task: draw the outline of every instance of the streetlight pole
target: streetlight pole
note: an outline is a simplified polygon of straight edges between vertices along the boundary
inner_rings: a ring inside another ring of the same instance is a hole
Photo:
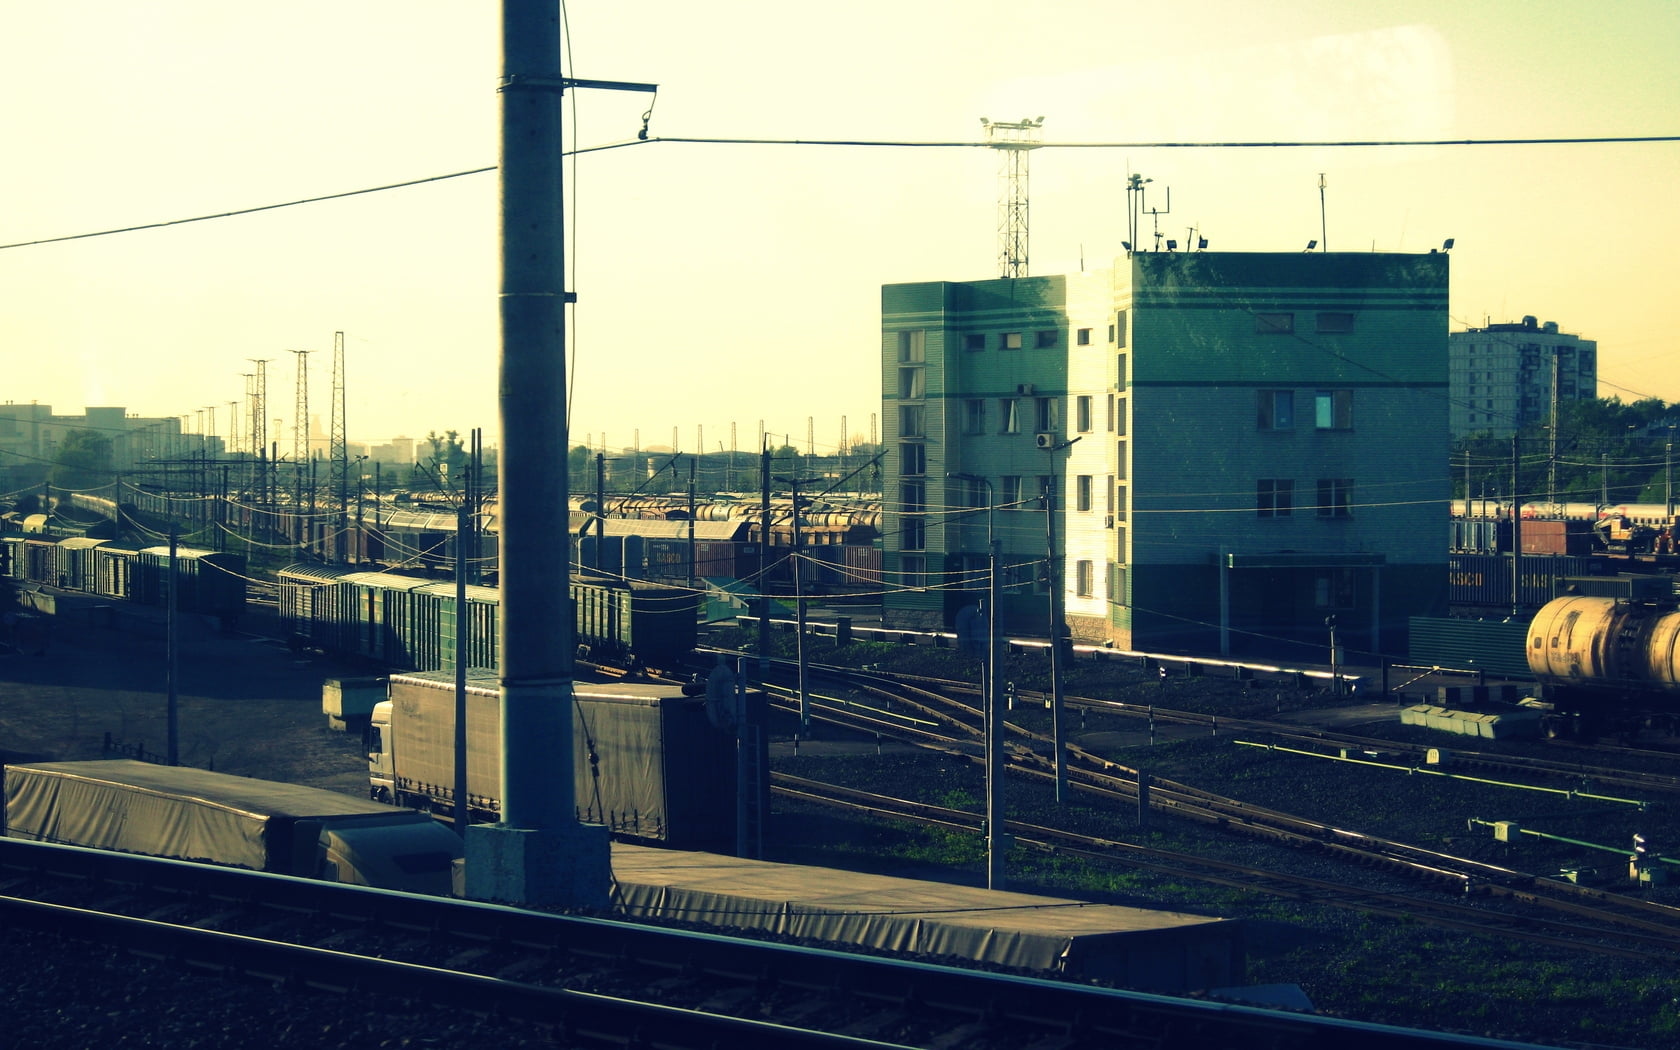
[[[988,478],[966,473],[949,473],[947,477],[984,485],[987,495],[987,542],[989,563],[986,618],[987,627],[986,672],[983,684],[983,715],[985,742],[987,885],[992,890],[1003,890],[1005,879],[1004,859],[1007,849],[1002,783],[1003,779],[1004,721],[1001,700],[1003,692],[999,637],[1001,628],[1000,593],[1001,544],[995,529],[996,501],[992,484]]]

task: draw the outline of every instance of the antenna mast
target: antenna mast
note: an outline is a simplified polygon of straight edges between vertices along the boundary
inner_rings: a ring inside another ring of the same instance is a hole
[[[998,208],[999,259],[1000,276],[1007,278],[1028,276],[1029,205],[1028,192],[1029,151],[1040,146],[1039,134],[1045,117],[1025,118],[1018,122],[993,122],[981,117],[982,126],[986,128],[990,147],[1000,152],[1000,195]]]
[[[1320,242],[1323,251],[1328,251],[1327,226],[1325,199],[1325,191],[1326,183],[1324,174],[1320,173],[1318,186],[1320,193],[1321,215],[1321,235]]]

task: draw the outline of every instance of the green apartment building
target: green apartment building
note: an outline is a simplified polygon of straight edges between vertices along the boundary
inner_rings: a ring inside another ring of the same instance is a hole
[[[1003,626],[1011,634],[1047,636],[1051,586],[1059,580],[1067,628],[1079,640],[1130,650],[1261,656],[1324,650],[1328,617],[1351,654],[1404,654],[1408,616],[1444,614],[1448,485],[1448,255],[1442,254],[1136,253],[1107,271],[1058,276],[887,285],[882,292],[883,424],[890,448],[884,485],[884,619],[896,627],[947,628],[986,591],[989,529],[1001,540]]]

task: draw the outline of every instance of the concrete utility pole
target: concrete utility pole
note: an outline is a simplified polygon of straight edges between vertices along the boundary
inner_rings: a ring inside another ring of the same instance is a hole
[[[501,360],[499,373],[501,562],[500,567],[502,822],[466,828],[467,896],[539,907],[605,907],[609,900],[610,859],[607,829],[576,821],[572,739],[574,624],[569,588],[569,545],[556,545],[552,537],[569,535],[568,428],[565,365],[565,289],[562,175],[561,94],[566,87],[593,86],[652,91],[652,85],[621,85],[561,78],[559,10],[553,0],[503,0],[500,99]]]

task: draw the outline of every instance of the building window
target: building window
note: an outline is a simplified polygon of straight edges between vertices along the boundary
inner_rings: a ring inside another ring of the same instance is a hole
[[[1354,330],[1354,314],[1350,312],[1333,311],[1317,312],[1316,319],[1316,331],[1320,333],[1346,333]]]
[[[958,497],[960,507],[973,509],[984,508],[988,506],[986,502],[987,494],[984,481],[978,478],[964,478],[959,480]]]
[[[1076,576],[1075,589],[1077,597],[1091,597],[1094,593],[1094,566],[1092,560],[1077,560],[1075,576]]]
[[[1255,332],[1261,334],[1289,334],[1294,332],[1294,314],[1289,312],[1255,313]]]
[[[1318,570],[1314,577],[1315,606],[1320,609],[1352,609],[1355,605],[1357,592],[1354,569],[1346,568]]]
[[[968,435],[978,435],[985,433],[985,401],[981,399],[969,399],[964,402],[964,433]]]
[[[902,437],[925,437],[925,406],[918,404],[901,404],[898,409],[900,426],[898,434]]]
[[[1115,510],[1115,498],[1116,494],[1115,485],[1115,475],[1109,475],[1106,484],[1106,502],[1105,512],[1112,516]]]
[[[1059,345],[1059,332],[1052,330],[1040,330],[1035,333],[1035,348],[1041,349],[1048,348],[1053,348]]]
[[[1000,410],[1000,427],[999,432],[1005,434],[1020,434],[1020,422],[1018,412],[1018,400],[1007,398],[999,400]]]
[[[1257,516],[1263,518],[1284,517],[1292,515],[1293,491],[1293,479],[1260,479],[1257,484]]]
[[[1127,365],[1127,354],[1117,354],[1116,387],[1121,390],[1126,389],[1128,384]]]
[[[900,519],[901,541],[901,549],[908,551],[918,551],[926,549],[926,519],[918,515],[906,515]]]
[[[900,448],[900,474],[904,476],[913,476],[926,475],[926,463],[925,446],[918,443],[901,443]]]
[[[899,398],[905,400],[919,400],[925,398],[925,382],[926,368],[919,366],[899,367]]]
[[[1107,566],[1106,598],[1109,603],[1116,605],[1125,605],[1124,580],[1124,567],[1110,561]]]
[[[1127,406],[1126,397],[1115,397],[1115,409],[1111,429],[1119,438],[1127,435]]]
[[[1076,479],[1076,511],[1087,512],[1092,510],[1092,475],[1078,475]]]
[[[1116,440],[1116,458],[1114,464],[1117,478],[1124,481],[1127,477],[1127,461],[1126,457],[1127,449],[1125,439]]]
[[[1007,332],[1000,335],[999,348],[1005,350],[1017,350],[1022,348],[1023,344],[1023,334],[1020,332]]]
[[[1035,584],[1038,578],[1037,567],[1036,563],[1029,561],[1014,561],[1007,564],[1004,568],[1002,583],[1003,587],[1019,589]]]
[[[925,362],[926,330],[908,330],[899,332],[899,363],[920,363]]]
[[[1092,398],[1088,395],[1079,395],[1075,400],[1076,414],[1075,426],[1078,433],[1089,433],[1092,428]]]
[[[1021,509],[1022,491],[1021,476],[1001,476],[998,497],[1004,509]]]
[[[1119,310],[1116,316],[1116,324],[1114,328],[1114,337],[1110,340],[1119,348],[1125,348],[1127,344],[1127,310]]]
[[[926,510],[925,481],[919,480],[901,482],[900,491],[901,512],[908,514],[920,514]]]
[[[1117,481],[1115,488],[1115,518],[1117,523],[1127,521],[1127,496],[1126,487],[1123,481]],[[1123,548],[1123,532],[1119,532],[1119,539]]]
[[[1351,518],[1351,479],[1319,479],[1317,483],[1317,515],[1321,518]]]
[[[901,558],[900,563],[901,584],[906,588],[919,589],[925,587],[926,575],[926,557],[921,555],[906,555]]]
[[[1293,428],[1293,390],[1263,390],[1258,392],[1258,427],[1262,430],[1286,430]]]
[[[1092,328],[1081,328],[1076,330],[1076,345],[1083,346],[1091,345],[1092,337]]]
[[[962,337],[962,346],[965,351],[979,351],[985,349],[986,341],[986,337],[984,333],[965,333]]]
[[[1036,399],[1037,432],[1058,432],[1060,427],[1059,410],[1060,402],[1059,398],[1041,397]]]
[[[1320,430],[1352,430],[1352,390],[1322,390],[1315,393],[1315,427]]]

